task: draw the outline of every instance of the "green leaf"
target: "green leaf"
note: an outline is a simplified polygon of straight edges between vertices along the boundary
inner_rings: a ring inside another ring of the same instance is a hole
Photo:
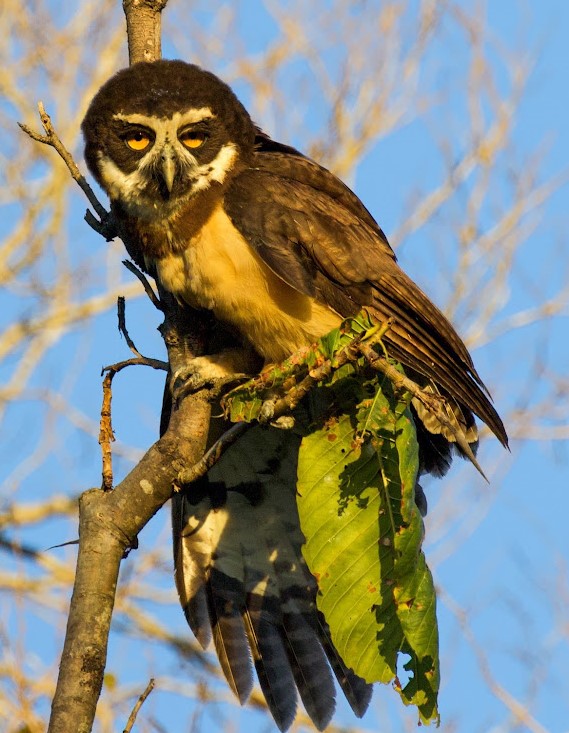
[[[437,720],[438,650],[434,586],[421,549],[423,523],[413,498],[418,464],[418,446],[406,396],[396,401],[387,382],[380,389],[376,381],[360,381],[360,401],[340,414],[328,419],[303,439],[299,457],[298,480],[298,502],[301,524],[306,540],[303,551],[308,564],[319,583],[318,606],[327,620],[336,649],[346,664],[367,681],[388,683],[393,680],[405,703],[417,705],[422,723]],[[402,653],[410,656],[404,667],[410,679],[401,690],[397,675]]]
[[[438,721],[437,700],[439,677],[435,594],[432,578],[421,550],[423,524],[414,500],[418,461],[418,448],[413,421],[409,409],[410,394],[394,396],[390,380],[371,373],[364,358],[351,348],[355,340],[378,344],[386,327],[373,323],[365,310],[322,338],[317,345],[298,352],[281,364],[266,368],[258,377],[231,391],[224,401],[226,413],[233,422],[258,420],[264,399],[285,393],[311,370],[327,362],[333,369],[294,412],[297,427],[304,432],[298,466],[298,504],[302,529],[307,540],[302,552],[319,585],[318,606],[327,620],[336,649],[346,664],[369,682],[393,683],[405,704],[417,706],[421,722]],[[407,680],[403,686],[399,681],[405,671]],[[402,655],[409,657],[403,665]]]
[[[231,393],[231,398],[226,400],[228,408],[227,416],[230,421],[234,423],[241,422],[252,422],[258,419],[263,403],[263,399],[252,391],[241,388],[238,388]]]

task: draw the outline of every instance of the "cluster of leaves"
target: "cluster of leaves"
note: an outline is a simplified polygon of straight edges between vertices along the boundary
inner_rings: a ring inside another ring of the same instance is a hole
[[[329,625],[334,643],[344,662],[368,682],[393,683],[405,704],[417,706],[421,723],[438,722],[437,697],[439,682],[438,639],[435,592],[432,577],[421,549],[424,526],[414,498],[418,467],[418,447],[413,419],[409,408],[410,394],[394,390],[388,378],[370,370],[355,348],[360,342],[375,343],[382,332],[365,313],[346,321],[317,344],[230,393],[225,410],[233,421],[262,420],[269,395],[292,392],[308,378],[317,381],[301,408],[293,414],[304,435],[299,454],[297,494],[300,520],[306,543],[302,552],[319,585],[318,606]],[[399,676],[405,670],[406,684],[399,681]]]

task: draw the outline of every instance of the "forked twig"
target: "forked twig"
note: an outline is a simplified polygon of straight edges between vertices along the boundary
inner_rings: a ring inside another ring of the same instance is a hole
[[[72,177],[82,189],[99,218],[95,218],[91,212],[87,211],[85,218],[89,225],[109,241],[114,238],[117,234],[111,215],[100,202],[84,176],[82,175],[71,154],[64,145],[55,130],[50,117],[41,101],[38,101],[38,108],[40,119],[45,132],[44,136],[22,123],[18,123],[19,127],[30,137],[34,140],[53,147],[65,163]]]
[[[111,408],[112,396],[112,382],[115,375],[124,368],[134,365],[142,365],[168,372],[168,363],[161,360],[145,357],[139,352],[129,334],[126,326],[125,305],[125,298],[119,295],[117,303],[118,327],[135,357],[102,368],[101,374],[105,375],[103,381],[103,396],[100,421],[99,442],[102,453],[102,488],[110,491],[113,487],[112,456],[111,444],[115,439],[112,424]]]

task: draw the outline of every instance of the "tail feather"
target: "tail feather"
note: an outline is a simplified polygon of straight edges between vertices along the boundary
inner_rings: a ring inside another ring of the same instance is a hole
[[[257,601],[251,600],[245,615],[245,624],[253,656],[255,667],[261,688],[268,706],[279,730],[286,731],[292,723],[296,714],[297,704],[297,697],[294,677],[291,670],[283,640],[274,616],[262,610],[254,607],[264,602],[259,597]]]
[[[283,614],[283,629],[289,661],[298,690],[306,711],[318,730],[322,731],[329,723],[334,713],[336,700],[334,683],[326,655],[313,630],[300,613],[295,612]]]
[[[212,641],[212,633],[210,623],[206,589],[203,585],[196,592],[195,596],[191,598],[183,608],[186,620],[195,637],[205,651]]]
[[[300,529],[295,496],[299,438],[294,432],[258,427],[253,428],[228,450],[207,476],[214,485],[226,485],[226,500],[223,506],[213,506],[202,486],[193,503],[189,500],[195,485],[189,486],[186,499],[179,495],[174,496],[176,582],[188,623],[202,644],[211,634],[224,673],[230,686],[242,703],[251,692],[253,664],[268,706],[280,730],[285,731],[293,722],[297,706],[297,692],[317,729],[324,730],[335,710],[335,691],[331,667],[356,714],[362,715],[369,702],[372,688],[343,665],[328,635],[322,630],[316,607],[317,583],[305,564],[301,550],[304,539]]]
[[[253,679],[250,649],[242,622],[243,592],[241,584],[214,569],[211,572],[210,582],[207,583],[207,596],[214,643],[217,655],[229,686],[242,704],[246,702],[251,692],[253,685]]]
[[[338,683],[357,718],[363,717],[368,707],[372,697],[373,687],[347,667],[336,650],[332,641],[328,627],[321,613],[317,618],[319,638]]]

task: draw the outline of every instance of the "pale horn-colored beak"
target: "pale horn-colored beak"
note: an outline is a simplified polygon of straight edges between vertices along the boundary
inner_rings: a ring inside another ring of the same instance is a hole
[[[162,166],[161,171],[163,180],[169,193],[171,192],[173,186],[177,168],[174,157],[174,151],[169,147],[162,152]]]

